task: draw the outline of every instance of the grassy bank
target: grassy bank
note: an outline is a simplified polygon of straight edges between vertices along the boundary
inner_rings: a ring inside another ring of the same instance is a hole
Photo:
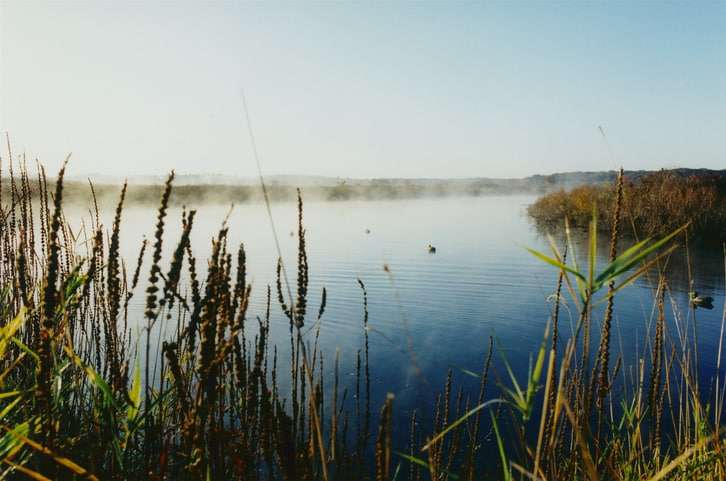
[[[726,237],[726,178],[714,175],[684,175],[671,171],[662,171],[642,176],[633,181],[624,178],[623,217],[626,231],[632,233],[633,229],[641,235],[664,234],[686,223],[691,222],[690,232],[702,237],[708,236],[722,240]],[[612,183],[581,186],[567,191],[561,190],[542,196],[528,208],[529,215],[541,226],[562,226],[566,217],[573,226],[587,227],[595,207],[609,209],[615,202],[616,190]],[[605,230],[611,228],[606,222],[600,225]]]
[[[611,348],[612,319],[618,291],[642,275],[653,275],[677,245],[679,229],[660,240],[622,249],[618,235],[624,221],[624,189],[616,189],[612,204],[610,263],[597,267],[594,241],[584,259],[574,256],[571,242],[548,253],[532,252],[559,271],[549,323],[543,327],[543,340],[533,342],[533,364],[527,377],[493,368],[492,357],[503,357],[489,340],[482,340],[484,364],[473,367],[480,384],[472,393],[458,388],[453,372],[436,393],[431,423],[393,424],[394,397],[377,407],[371,404],[367,301],[366,285],[361,281],[361,328],[365,339],[357,352],[339,353],[355,359],[357,368],[350,388],[341,380],[338,356],[318,350],[317,331],[325,314],[326,294],[308,291],[308,263],[302,200],[298,197],[298,253],[295,265],[278,261],[276,286],[257,286],[268,294],[264,312],[250,312],[245,247],[229,245],[226,225],[213,235],[210,259],[197,259],[190,238],[196,212],[187,209],[181,219],[169,219],[166,212],[173,194],[173,174],[159,192],[156,230],[129,265],[118,256],[127,188],[119,188],[114,223],[105,227],[95,214],[88,239],[76,239],[68,229],[63,212],[65,194],[62,170],[53,186],[21,169],[0,191],[0,205],[6,205],[0,237],[2,302],[0,312],[0,455],[3,477],[18,479],[185,479],[382,480],[583,479],[722,479],[725,446],[720,430],[723,399],[723,378],[711,386],[700,386],[693,338],[687,325],[672,333],[666,323],[666,306],[671,306],[667,278],[661,274],[651,279],[655,324],[649,332],[649,355],[636,366],[622,365],[630,357]],[[289,324],[289,356],[282,357],[268,336],[272,309],[282,311]],[[570,338],[559,328],[561,298],[577,306],[576,331]],[[171,240],[164,234],[169,222],[182,223],[181,237]],[[128,303],[138,297],[144,298],[144,313],[132,313]],[[311,295],[321,295],[320,310],[311,313],[307,303]],[[175,245],[171,258],[161,258],[165,243]],[[410,442],[396,446],[394,433],[402,432]],[[144,326],[137,340],[130,325]],[[291,383],[278,382],[284,371]]]

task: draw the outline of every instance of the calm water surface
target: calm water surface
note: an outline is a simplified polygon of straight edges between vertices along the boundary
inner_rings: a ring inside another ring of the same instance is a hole
[[[351,384],[354,380],[355,352],[363,347],[363,306],[359,278],[368,289],[372,404],[375,413],[388,392],[395,393],[396,419],[402,422],[415,407],[426,418],[436,394],[442,387],[448,370],[453,369],[455,383],[474,388],[478,382],[462,370],[480,371],[491,337],[521,378],[525,376],[530,356],[539,346],[550,312],[549,296],[554,292],[557,272],[525,252],[524,246],[546,249],[546,241],[529,222],[524,211],[534,197],[508,196],[369,202],[308,202],[304,212],[310,268],[309,319],[317,313],[322,286],[327,287],[328,299],[319,339],[329,367],[339,348],[342,370]],[[715,297],[715,310],[696,310],[696,323],[687,306],[687,279],[683,256],[673,259],[671,285],[674,304],[680,308],[680,324],[698,332],[702,379],[709,380],[715,371],[723,302],[723,259],[719,249],[692,248],[691,259],[698,292]],[[264,205],[254,204],[234,207],[228,219],[231,246],[244,242],[248,261],[248,278],[253,284],[252,316],[264,314],[266,285],[273,285],[272,341],[279,345],[282,358],[289,351],[288,324],[274,298],[276,252]],[[639,282],[616,297],[614,359],[623,351],[629,364],[648,353],[648,330],[653,318],[653,293],[647,282]],[[153,236],[155,210],[133,207],[124,210],[122,237],[123,254],[129,266],[134,265],[142,235]],[[205,206],[198,209],[192,242],[201,269],[210,250],[210,242],[230,208]],[[295,204],[273,204],[273,213],[286,265],[294,280],[297,239],[289,234],[297,229]],[[165,237],[166,261],[180,234],[181,209],[170,209]],[[567,335],[570,328],[569,302],[564,310],[561,327]],[[136,293],[136,316],[141,324],[143,295]],[[105,225],[111,225],[113,214],[109,205]],[[437,254],[429,254],[426,247],[430,243],[437,247]],[[672,311],[670,335],[676,336]],[[501,375],[501,357],[494,356]],[[602,245],[601,262],[608,251]]]

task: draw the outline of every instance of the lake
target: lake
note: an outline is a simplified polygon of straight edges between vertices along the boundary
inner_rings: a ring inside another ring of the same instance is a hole
[[[417,407],[424,426],[429,420],[436,393],[442,390],[448,371],[452,369],[455,386],[464,386],[476,398],[478,381],[467,372],[481,372],[491,335],[495,341],[494,368],[503,382],[508,382],[501,359],[505,356],[522,383],[531,357],[536,353],[548,321],[558,271],[527,253],[525,246],[547,251],[547,240],[530,223],[525,211],[533,196],[503,196],[382,201],[306,202],[304,212],[310,271],[310,288],[307,327],[313,324],[323,285],[327,288],[327,306],[321,323],[320,342],[327,366],[331,368],[336,349],[340,351],[341,372],[353,391],[356,352],[364,347],[363,298],[357,278],[366,285],[368,296],[372,410],[377,412],[387,393],[394,393],[395,423],[401,428],[395,440],[406,443],[410,412]],[[289,356],[288,322],[276,301],[275,284],[276,250],[264,204],[234,206],[199,206],[191,239],[200,270],[210,250],[210,241],[228,214],[230,246],[245,242],[248,276],[254,287],[249,319],[264,313],[266,285],[273,286],[271,339],[280,349],[280,357]],[[673,306],[678,306],[679,329],[698,333],[701,378],[707,383],[715,372],[723,303],[723,259],[720,249],[703,246],[691,249],[690,256],[698,293],[714,297],[714,310],[689,310],[685,257],[677,254],[670,263],[669,342],[677,342]],[[626,366],[636,366],[637,356],[650,360],[648,339],[653,335],[648,329],[655,317],[652,286],[643,279],[616,296],[612,363],[623,352]],[[122,225],[122,254],[132,271],[143,234],[152,237],[156,213],[154,209],[130,206],[124,210]],[[297,208],[292,202],[271,205],[283,255],[291,280],[295,278],[296,247]],[[171,208],[165,238],[165,263],[180,236],[181,209]],[[568,294],[561,319],[561,336],[566,338],[577,314],[568,310],[573,306]],[[132,305],[132,313],[143,326],[143,293],[138,290]],[[102,213],[106,226],[112,225],[113,206],[105,206]],[[487,397],[500,394],[492,377]],[[600,263],[607,257],[606,238],[599,252]],[[73,208],[68,218],[81,217],[82,211]],[[437,248],[434,255],[427,251],[429,242]],[[584,259],[585,249],[578,243],[580,258]],[[281,371],[281,382],[290,374]]]

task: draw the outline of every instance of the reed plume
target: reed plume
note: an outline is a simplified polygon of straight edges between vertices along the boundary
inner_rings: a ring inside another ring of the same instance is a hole
[[[609,388],[608,382],[610,349],[611,325],[612,321],[614,302],[615,281],[613,280],[608,285],[608,294],[607,303],[602,327],[597,366],[600,368],[597,376],[597,384],[598,388],[597,397],[597,408],[601,409]],[[617,251],[622,211],[624,179],[624,173],[621,167],[618,177],[616,191],[615,202],[610,232],[611,232],[609,252],[609,262],[613,262],[617,256]]]

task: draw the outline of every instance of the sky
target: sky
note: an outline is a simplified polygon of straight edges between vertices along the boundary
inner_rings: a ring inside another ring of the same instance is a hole
[[[71,152],[71,174],[158,175],[175,168],[178,173],[252,176],[257,174],[241,97],[244,92],[263,173],[352,177],[513,177],[575,170],[650,169],[677,167],[726,168],[726,2],[335,2],[295,3],[199,2],[52,2],[0,0],[0,131],[9,133],[14,152],[39,159],[52,171]]]

